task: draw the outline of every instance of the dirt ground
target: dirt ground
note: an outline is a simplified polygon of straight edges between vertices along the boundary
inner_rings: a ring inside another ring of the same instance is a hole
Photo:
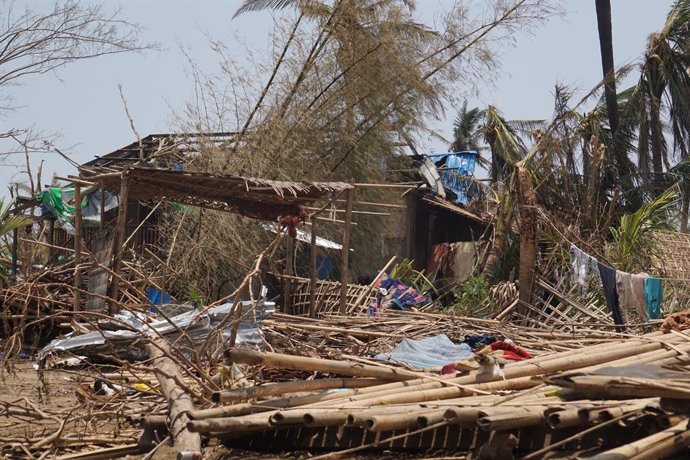
[[[92,392],[93,380],[74,372],[51,370],[38,373],[32,361],[22,360],[3,370],[0,379],[0,456],[7,458],[27,458],[44,454],[53,455],[77,452],[86,449],[136,443],[139,431],[128,426],[125,419],[128,409],[142,407],[140,401],[134,401],[132,405],[126,400],[99,397]]]

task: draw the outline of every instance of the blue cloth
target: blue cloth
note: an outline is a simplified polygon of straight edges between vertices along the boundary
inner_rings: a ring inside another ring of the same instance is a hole
[[[383,361],[393,361],[405,364],[414,369],[420,370],[430,368],[440,368],[447,364],[460,361],[471,358],[473,355],[472,351],[468,345],[464,343],[460,344],[455,344],[444,334],[439,335],[418,340],[408,339],[403,339],[394,349],[390,354],[380,354],[375,356],[375,359]]]
[[[649,319],[661,319],[661,306],[663,295],[663,285],[661,279],[653,277],[647,277],[645,280],[645,301],[647,314]]]

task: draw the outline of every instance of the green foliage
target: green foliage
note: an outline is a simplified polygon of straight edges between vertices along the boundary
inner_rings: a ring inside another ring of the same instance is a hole
[[[186,300],[192,303],[195,307],[199,307],[207,305],[206,299],[204,297],[199,291],[191,287],[186,294]]]
[[[645,246],[644,238],[647,232],[654,230],[668,230],[673,228],[675,212],[674,211],[679,195],[677,187],[671,187],[654,200],[644,205],[633,213],[621,216],[619,227],[611,229],[614,243],[610,245],[609,258],[619,269],[630,271],[644,264],[643,257]]]
[[[418,271],[413,268],[413,260],[407,258],[394,265],[390,273],[391,278],[397,279],[402,281],[408,285],[413,287],[423,294],[429,291],[437,292],[435,287],[431,281],[424,275],[423,271]]]
[[[20,216],[11,215],[13,200],[5,205],[4,200],[0,198],[0,280],[7,282],[9,278],[10,265],[8,260],[10,256],[8,244],[8,237],[10,233],[19,228],[32,225],[32,221]]]
[[[472,275],[464,282],[457,287],[453,292],[455,301],[452,307],[457,312],[467,316],[473,316],[482,308],[484,303],[488,299],[490,291],[490,284],[486,277],[482,275]]]

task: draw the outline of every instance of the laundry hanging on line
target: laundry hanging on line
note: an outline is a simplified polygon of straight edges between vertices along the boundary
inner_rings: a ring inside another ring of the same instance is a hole
[[[628,323],[627,314],[633,311],[643,322],[661,318],[661,307],[663,296],[663,281],[659,278],[651,277],[645,273],[632,274],[618,270],[600,262],[594,257],[572,244],[570,249],[571,261],[571,283],[583,289],[588,288],[592,279],[596,280],[603,287],[606,300],[616,325],[622,325]]]

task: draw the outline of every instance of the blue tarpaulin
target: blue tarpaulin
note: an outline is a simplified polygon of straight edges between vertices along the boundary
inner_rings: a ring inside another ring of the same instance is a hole
[[[447,364],[460,361],[471,358],[474,355],[471,349],[466,343],[456,344],[449,339],[445,334],[435,336],[417,340],[409,339],[403,339],[394,349],[390,354],[380,354],[375,356],[375,359],[383,361],[393,361],[407,365],[414,369],[420,370],[432,368],[440,368]]]
[[[429,157],[437,166],[441,179],[444,188],[453,192],[456,196],[455,202],[466,205],[468,200],[467,192],[474,174],[478,152],[474,151],[463,151],[429,155]]]
[[[149,287],[147,290],[147,296],[153,305],[158,305],[169,304],[171,297],[167,292],[163,297],[163,293],[159,290],[154,288]]]

